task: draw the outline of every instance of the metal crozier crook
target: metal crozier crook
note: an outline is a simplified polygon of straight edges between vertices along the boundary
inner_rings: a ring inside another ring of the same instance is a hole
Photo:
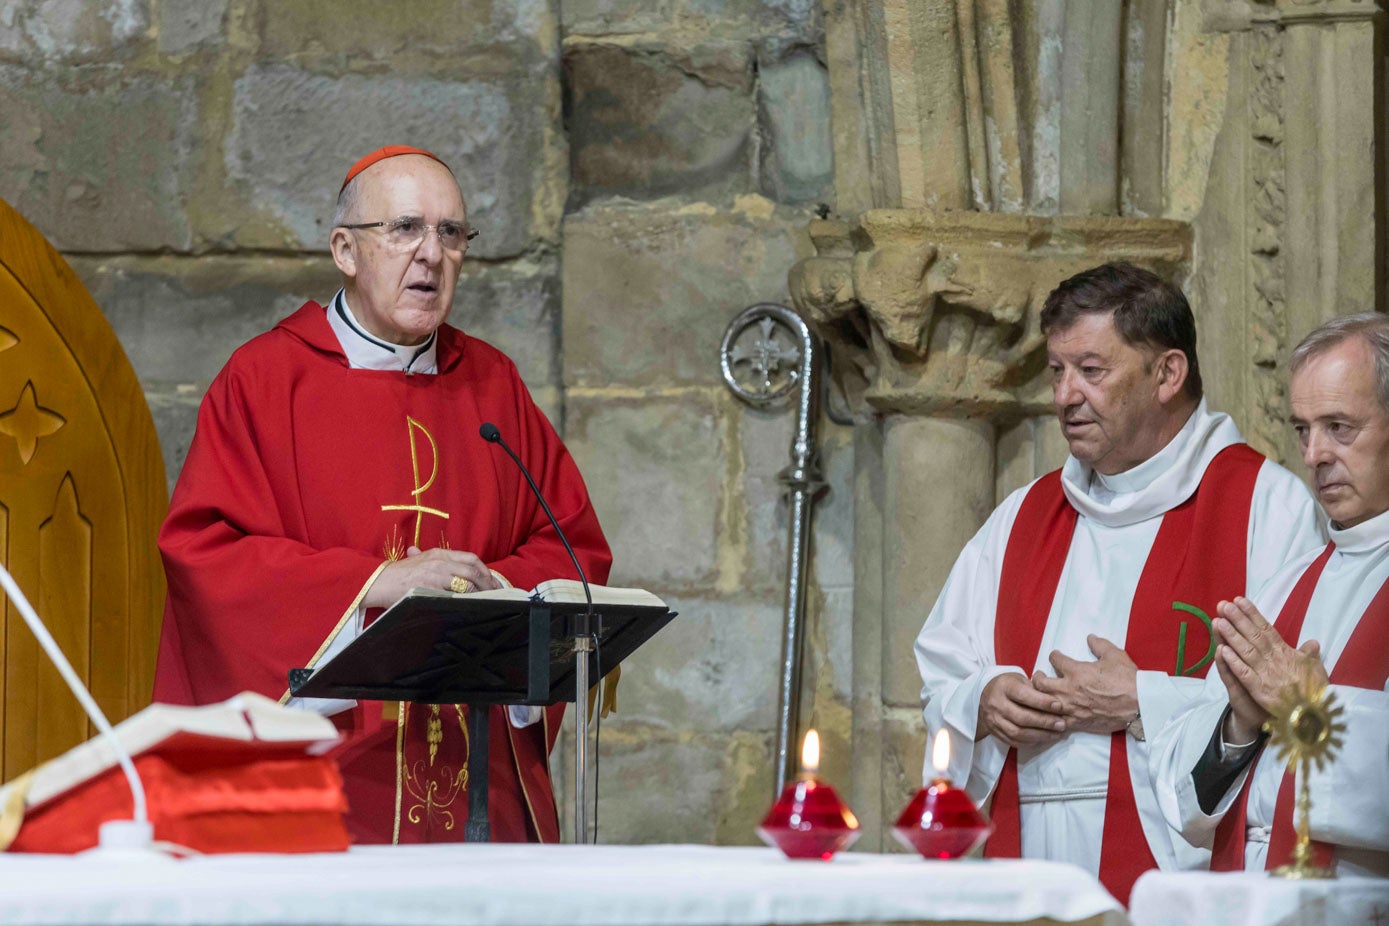
[[[816,433],[819,414],[819,345],[816,336],[793,310],[775,303],[757,303],[742,311],[728,326],[721,347],[722,378],[737,397],[757,407],[769,407],[796,391],[797,426],[791,447],[791,462],[777,477],[789,495],[791,511],[781,669],[777,717],[775,798],[796,772],[798,759],[795,753],[800,697],[807,560],[813,500],[825,486],[819,466]]]

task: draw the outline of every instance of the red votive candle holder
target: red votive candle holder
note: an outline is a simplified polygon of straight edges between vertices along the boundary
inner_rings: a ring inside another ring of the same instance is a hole
[[[993,830],[992,823],[985,819],[963,789],[954,786],[947,778],[937,778],[918,791],[896,822],[893,833],[902,844],[917,851],[925,858],[951,859],[963,856],[986,840]]]
[[[790,782],[756,830],[759,836],[768,844],[778,848],[791,859],[812,859],[828,861],[835,853],[851,846],[860,835],[859,822],[832,787],[813,773],[818,767],[819,750],[818,735],[812,730],[807,733],[802,755],[803,772],[795,780]]]

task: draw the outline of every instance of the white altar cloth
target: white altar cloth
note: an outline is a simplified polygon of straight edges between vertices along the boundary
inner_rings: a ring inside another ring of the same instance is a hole
[[[965,921],[1024,922],[1046,918],[1059,922],[1125,923],[1121,907],[1092,877],[1069,865],[1035,861],[928,862],[913,856],[846,853],[829,862],[790,862],[772,849],[688,846],[630,846],[440,845],[356,848],[341,854],[204,856],[180,860],[124,860],[85,856],[0,855],[0,923],[53,924],[183,924],[315,926],[440,926],[444,924],[506,926],[684,926]]]
[[[1273,878],[1261,873],[1151,872],[1141,875],[1130,898],[1130,918],[1135,926],[1302,926],[1341,926],[1345,924],[1389,926],[1389,879],[1347,878],[1325,881],[1304,881]]]

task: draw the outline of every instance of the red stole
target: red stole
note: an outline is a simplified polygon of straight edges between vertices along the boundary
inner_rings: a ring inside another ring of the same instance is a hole
[[[1203,677],[1212,653],[1209,623],[1184,620],[1184,612],[1212,615],[1218,601],[1244,592],[1249,508],[1263,456],[1244,444],[1227,446],[1210,463],[1195,494],[1165,514],[1139,580],[1130,613],[1124,648],[1139,669]],[[995,629],[995,656],[997,665],[1035,666],[1078,515],[1065,497],[1059,471],[1040,478],[1024,500],[1008,540],[1001,570]],[[1125,905],[1134,880],[1144,871],[1158,867],[1143,832],[1130,779],[1125,732],[1112,734],[1100,880]],[[994,794],[991,812],[996,831],[986,847],[986,857],[1019,857],[1021,843],[1016,750],[1009,751]],[[1202,658],[1176,663],[1183,652],[1206,653]]]
[[[1380,690],[1389,682],[1389,668],[1384,655],[1389,649],[1389,583],[1386,583],[1370,602],[1330,673],[1331,684]],[[1257,763],[1250,770],[1239,795],[1217,827],[1211,862],[1212,871],[1244,871],[1248,799]],[[1297,646],[1313,592],[1334,549],[1334,542],[1303,572],[1274,624],[1280,635],[1289,646]],[[1265,868],[1271,869],[1290,857],[1296,842],[1295,823],[1295,777],[1290,767],[1284,773],[1279,787]],[[1312,862],[1319,867],[1330,867],[1333,859],[1333,845],[1314,840]]]

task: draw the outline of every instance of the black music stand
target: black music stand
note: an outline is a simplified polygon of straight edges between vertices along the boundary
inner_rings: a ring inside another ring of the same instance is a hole
[[[470,744],[469,817],[464,830],[466,842],[489,842],[490,826],[487,814],[489,721],[490,705],[543,705],[576,700],[576,638],[596,632],[598,646],[587,659],[589,678],[599,680],[677,615],[663,606],[606,603],[594,605],[593,628],[586,631],[588,605],[484,597],[417,589],[394,604],[335,657],[314,669],[290,669],[289,692],[295,697],[396,701],[430,704],[462,703],[469,706],[468,732]]]

